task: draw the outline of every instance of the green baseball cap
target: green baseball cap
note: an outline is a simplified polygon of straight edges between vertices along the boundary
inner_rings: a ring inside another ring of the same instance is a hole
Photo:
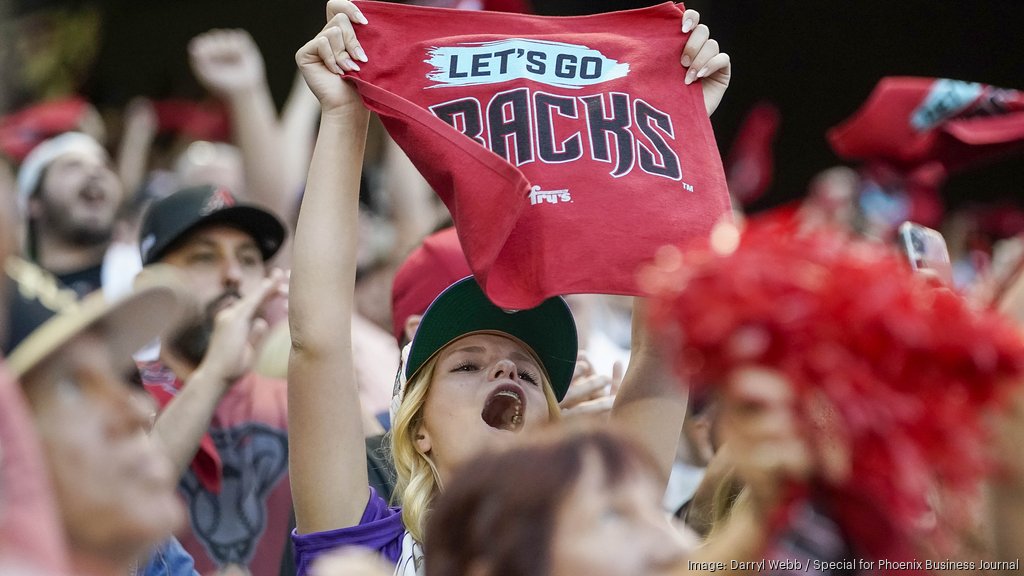
[[[424,314],[412,342],[405,368],[405,377],[410,380],[424,364],[450,343],[469,334],[480,332],[497,332],[507,334],[526,344],[538,358],[551,382],[555,397],[561,402],[568,390],[575,368],[578,346],[576,326],[571,311],[562,297],[549,298],[536,307],[528,310],[506,311],[494,305],[486,296],[473,276],[469,276],[451,285],[436,298]]]

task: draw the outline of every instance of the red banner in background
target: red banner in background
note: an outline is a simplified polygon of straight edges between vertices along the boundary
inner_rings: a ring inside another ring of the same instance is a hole
[[[368,107],[379,114],[385,126],[450,209],[470,266],[489,297],[499,306],[516,309],[532,307],[551,295],[588,292],[638,294],[634,270],[661,246],[705,234],[730,209],[724,174],[698,82],[686,87],[679,59],[687,36],[681,33],[682,6],[667,3],[644,9],[580,17],[559,18],[438,9],[373,2],[357,2],[370,24],[356,28],[370,61],[351,77]]]

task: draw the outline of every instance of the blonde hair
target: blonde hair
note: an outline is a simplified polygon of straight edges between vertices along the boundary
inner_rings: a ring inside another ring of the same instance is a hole
[[[714,492],[711,503],[710,518],[705,528],[704,539],[711,539],[724,530],[735,510],[745,510],[752,506],[750,492],[734,470],[724,476],[720,481]]]
[[[436,368],[438,355],[424,363],[407,384],[404,397],[396,412],[389,435],[391,451],[396,473],[395,495],[402,507],[402,518],[404,526],[417,542],[424,542],[428,515],[435,497],[443,488],[442,480],[430,456],[419,451],[416,445],[416,435],[423,418],[423,409]],[[560,420],[560,410],[548,375],[542,369],[541,378],[551,421]]]

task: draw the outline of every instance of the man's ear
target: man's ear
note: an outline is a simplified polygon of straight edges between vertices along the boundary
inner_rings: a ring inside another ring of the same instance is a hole
[[[39,197],[39,193],[38,193],[28,198],[27,205],[27,220],[34,220],[39,218],[43,211],[42,202]]]
[[[412,314],[405,320],[404,333],[407,341],[411,341],[415,335],[422,318],[422,315]]]

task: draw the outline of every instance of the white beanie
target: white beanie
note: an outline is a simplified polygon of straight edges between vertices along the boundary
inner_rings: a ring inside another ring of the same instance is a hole
[[[17,177],[17,186],[18,190],[17,199],[18,207],[22,214],[27,214],[28,201],[31,195],[37,188],[43,172],[53,161],[67,153],[76,151],[97,152],[106,158],[107,154],[104,148],[91,136],[78,132],[68,132],[42,142],[32,149],[20,166]]]

